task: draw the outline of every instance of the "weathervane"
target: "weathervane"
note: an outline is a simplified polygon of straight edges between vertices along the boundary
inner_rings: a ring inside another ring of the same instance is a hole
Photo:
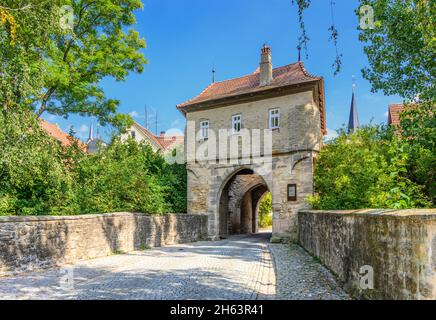
[[[213,66],[212,69],[212,83],[215,83],[215,72],[216,74],[215,66]]]

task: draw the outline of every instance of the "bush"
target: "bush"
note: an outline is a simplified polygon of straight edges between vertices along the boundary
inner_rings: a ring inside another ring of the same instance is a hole
[[[86,213],[100,212],[133,211],[154,214],[160,214],[174,212],[186,212],[186,178],[184,166],[167,164],[161,155],[154,152],[150,146],[144,143],[140,144],[131,139],[123,143],[116,137],[108,147],[101,148],[101,152],[85,156],[77,161],[74,172],[78,186],[77,192],[81,207],[81,212]]]
[[[371,125],[360,129],[355,133],[347,135],[343,129],[338,138],[327,144],[321,151],[317,159],[314,177],[315,196],[309,197],[309,201],[313,208],[330,210],[339,209],[384,208],[397,209],[431,207],[431,198],[425,192],[425,188],[411,179],[408,167],[410,154],[409,145],[386,127]]]
[[[186,170],[184,165],[169,165],[160,154],[156,153],[146,144],[139,144],[132,140],[122,143],[117,137],[97,154],[86,155],[75,145],[65,149],[41,129],[33,112],[22,110],[9,111],[4,109],[0,114],[0,215],[69,215],[123,211],[134,211],[152,214],[177,213],[186,212]]]
[[[76,199],[73,188],[74,182],[63,159],[63,152],[59,144],[47,135],[40,127],[33,113],[25,110],[11,110],[3,109],[0,114],[0,215],[9,215],[72,214],[77,211]]]

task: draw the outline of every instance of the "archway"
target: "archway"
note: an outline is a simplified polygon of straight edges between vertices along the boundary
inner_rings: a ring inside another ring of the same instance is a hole
[[[258,223],[258,216],[259,204],[263,197],[269,190],[266,182],[261,176],[250,169],[242,169],[230,175],[223,183],[219,200],[219,237],[224,238],[230,235],[241,234],[252,234],[259,232]]]

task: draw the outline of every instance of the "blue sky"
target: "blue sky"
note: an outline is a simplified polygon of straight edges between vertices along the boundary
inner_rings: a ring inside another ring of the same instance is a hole
[[[259,65],[261,45],[266,42],[271,46],[273,63],[275,67],[295,62],[298,56],[296,47],[300,33],[296,7],[291,5],[291,0],[144,0],[144,9],[136,13],[137,23],[135,27],[148,42],[144,53],[149,62],[143,73],[130,75],[124,83],[106,79],[101,82],[107,96],[121,101],[120,112],[131,113],[138,122],[145,123],[144,106],[148,105],[149,114],[158,112],[158,132],[173,128],[184,129],[184,118],[174,106],[199,94],[212,81],[211,69],[215,65],[217,81],[246,75],[254,71]],[[308,49],[309,59],[302,55],[307,70],[312,74],[324,76],[326,85],[327,125],[331,132],[339,128],[348,121],[351,96],[352,75],[355,75],[357,105],[361,124],[369,123],[372,119],[375,123],[386,122],[388,104],[402,101],[399,97],[370,92],[370,84],[362,78],[360,70],[368,63],[363,51],[363,46],[358,40],[358,20],[354,12],[359,0],[336,0],[335,19],[339,35],[339,50],[343,55],[343,65],[341,73],[334,77],[332,66],[335,55],[334,45],[329,41],[328,27],[331,23],[330,0],[314,0],[312,5],[304,14],[306,26],[310,40]],[[50,122],[57,122],[66,132],[72,124],[79,136],[85,140],[92,119],[72,116],[67,119],[44,115]],[[154,117],[150,129],[155,130]]]

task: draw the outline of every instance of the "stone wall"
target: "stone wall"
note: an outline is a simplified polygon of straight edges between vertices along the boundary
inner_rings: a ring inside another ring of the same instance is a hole
[[[188,215],[184,214],[163,216],[128,213],[115,213],[113,214],[87,215],[62,217],[47,216],[35,217],[0,217],[0,276],[76,262],[80,260],[106,256],[115,253],[126,252],[164,245],[191,242],[207,238],[207,215]]]
[[[436,299],[436,208],[426,210],[404,210],[400,211],[388,210],[368,210],[339,212],[325,211],[299,211],[298,218],[299,243],[309,252],[320,259],[323,264],[333,271],[344,284],[349,291],[362,298],[377,299]],[[367,279],[367,271],[364,266],[372,266],[374,273],[374,289],[362,289],[361,280]]]

